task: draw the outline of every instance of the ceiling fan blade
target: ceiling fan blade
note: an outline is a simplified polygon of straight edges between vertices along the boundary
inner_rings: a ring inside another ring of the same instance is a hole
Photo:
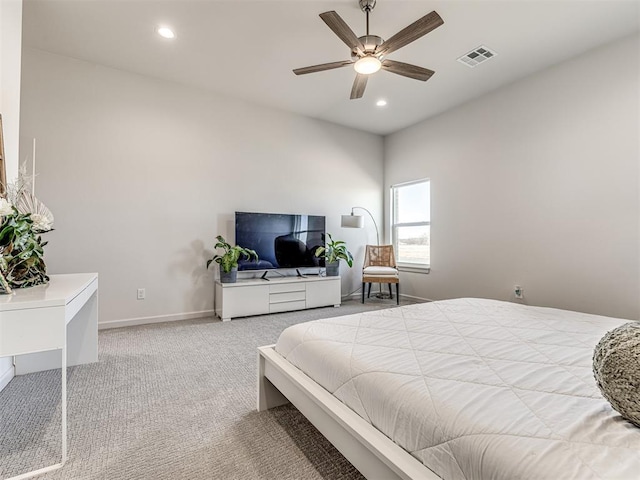
[[[351,49],[357,48],[364,52],[364,46],[352,30],[340,16],[334,11],[330,11],[319,14],[320,16],[330,29]]]
[[[386,59],[382,63],[382,69],[399,75],[418,80],[425,81],[429,79],[435,72],[432,70],[417,66],[401,62]]]
[[[384,55],[392,52],[420,38],[440,26],[444,23],[443,19],[434,11],[419,19],[396,34],[383,43],[376,51]]]
[[[350,99],[358,99],[362,97],[364,93],[368,79],[369,75],[361,74],[357,74],[352,88]]]
[[[334,62],[312,66],[294,69],[293,72],[298,75],[313,73],[328,70],[334,69],[350,65],[355,63],[351,60],[342,61]]]

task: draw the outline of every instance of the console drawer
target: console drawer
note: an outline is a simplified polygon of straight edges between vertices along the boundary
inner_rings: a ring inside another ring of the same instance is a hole
[[[306,290],[300,291],[287,292],[275,293],[270,293],[270,304],[274,304],[278,303],[296,301],[305,301],[306,297]]]
[[[271,303],[269,307],[269,312],[274,313],[290,311],[306,309],[305,308],[306,303],[304,299],[303,300],[286,302],[276,303]]]
[[[270,293],[274,294],[275,293],[292,292],[305,291],[306,287],[305,288],[305,283],[301,282],[297,282],[293,283],[288,283],[269,285]]]

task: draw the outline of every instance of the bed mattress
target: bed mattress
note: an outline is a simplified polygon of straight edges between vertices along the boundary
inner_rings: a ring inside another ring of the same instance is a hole
[[[298,324],[285,330],[276,344],[276,351],[443,479],[640,479],[640,429],[621,418],[600,394],[592,374],[593,348],[604,334],[627,320],[483,299],[457,299],[401,307]]]

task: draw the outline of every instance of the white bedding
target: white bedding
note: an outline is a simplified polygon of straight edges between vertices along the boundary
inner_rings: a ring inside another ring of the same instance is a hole
[[[640,479],[640,429],[622,419],[601,396],[592,374],[592,350],[603,334],[628,320],[480,299],[456,299],[415,305],[315,321],[293,326],[284,331],[277,342],[276,351],[444,479]]]

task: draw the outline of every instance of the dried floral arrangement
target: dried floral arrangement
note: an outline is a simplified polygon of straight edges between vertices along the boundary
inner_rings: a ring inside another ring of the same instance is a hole
[[[49,281],[44,260],[44,246],[48,243],[42,241],[41,234],[52,230],[54,218],[48,208],[34,196],[33,177],[28,176],[23,165],[16,180],[4,187],[4,196],[0,197],[0,293],[11,293],[14,288],[23,288],[43,284]]]

